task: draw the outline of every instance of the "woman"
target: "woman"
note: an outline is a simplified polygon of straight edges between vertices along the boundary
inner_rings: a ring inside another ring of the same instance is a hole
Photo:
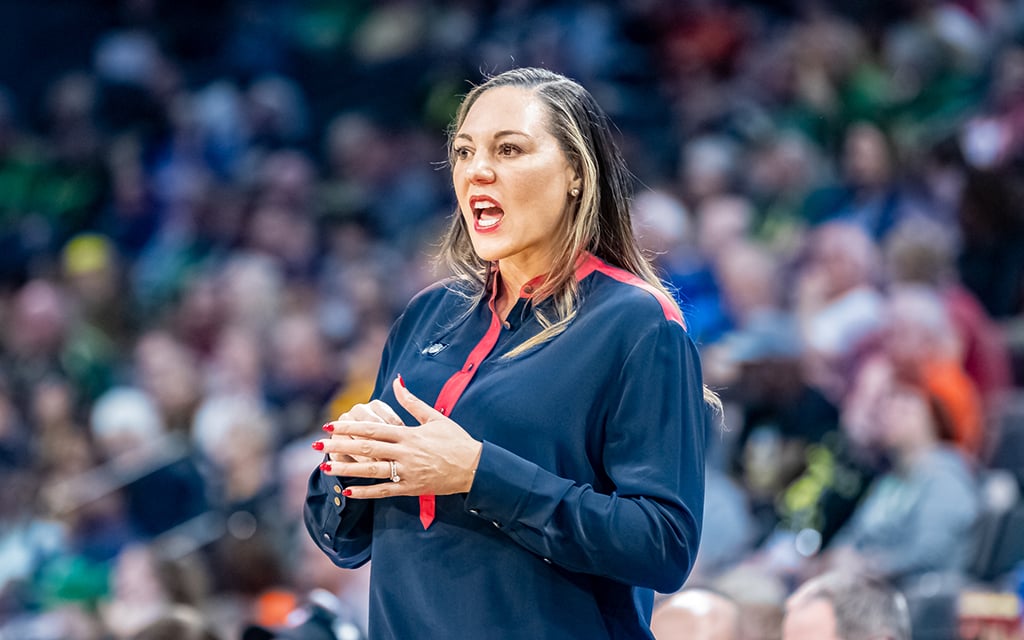
[[[958,338],[938,292],[925,286],[901,284],[890,289],[877,351],[862,364],[844,420],[844,431],[862,446],[880,450],[892,467],[875,478],[829,547],[825,559],[842,568],[853,566],[872,571],[902,587],[912,586],[914,581],[929,573],[962,571],[967,565],[972,533],[981,503],[972,462],[982,440],[983,412],[976,388],[955,359]]]
[[[306,527],[323,550],[341,567],[357,567],[372,558],[370,633],[372,638],[647,638],[653,590],[674,591],[684,582],[697,552],[703,503],[705,401],[697,352],[684,330],[679,312],[636,247],[626,203],[628,176],[602,111],[584,88],[562,76],[540,69],[517,69],[494,77],[467,94],[451,131],[450,158],[458,206],[443,248],[456,276],[417,295],[393,328],[383,355],[373,402],[357,405],[323,428],[332,436],[313,445],[330,456],[311,477],[305,512]]]

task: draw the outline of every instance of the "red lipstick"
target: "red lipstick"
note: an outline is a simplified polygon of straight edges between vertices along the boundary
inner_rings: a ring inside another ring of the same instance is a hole
[[[478,233],[490,233],[496,231],[500,225],[504,214],[500,202],[490,196],[476,195],[469,198],[469,205],[473,214],[474,224],[474,230]]]

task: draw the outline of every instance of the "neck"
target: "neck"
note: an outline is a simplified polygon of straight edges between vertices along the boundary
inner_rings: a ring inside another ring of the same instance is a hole
[[[896,464],[901,471],[908,471],[913,468],[918,461],[938,446],[938,442],[934,440],[924,441],[903,447],[899,450]]]
[[[499,261],[500,283],[501,287],[496,302],[496,310],[503,321],[519,298],[523,286],[528,282],[539,276],[549,273],[550,269],[550,261],[541,261],[529,262],[508,259]]]
[[[548,274],[552,267],[552,257],[545,253],[544,255],[528,256],[518,255],[498,261],[499,268],[505,288],[505,293],[510,293],[514,296],[518,296],[521,287],[531,280],[539,276]]]

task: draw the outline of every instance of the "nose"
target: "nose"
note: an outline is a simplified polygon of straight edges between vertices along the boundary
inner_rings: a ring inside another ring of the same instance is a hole
[[[489,183],[494,181],[495,177],[494,171],[487,154],[483,153],[474,154],[467,168],[467,176],[470,181],[474,183]]]

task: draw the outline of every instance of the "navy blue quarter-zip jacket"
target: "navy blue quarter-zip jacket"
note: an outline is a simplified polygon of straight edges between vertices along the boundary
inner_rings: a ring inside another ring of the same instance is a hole
[[[447,415],[484,444],[472,489],[466,494],[437,496],[435,521],[424,529],[417,496],[367,500],[346,499],[339,491],[350,481],[312,472],[305,509],[305,524],[316,543],[340,566],[352,568],[371,560],[370,636],[375,640],[406,640],[480,638],[539,640],[652,638],[648,625],[654,590],[669,592],[681,587],[696,558],[703,511],[705,406],[698,353],[673,305],[640,279],[588,254],[577,271],[580,288],[578,314],[561,335],[511,359],[502,356],[540,331],[527,285],[503,324],[485,299],[466,313],[470,300],[451,285],[435,285],[415,297],[393,327],[382,358],[374,396],[394,407],[409,426],[417,424],[396,402],[389,382],[400,372],[411,392]]]

